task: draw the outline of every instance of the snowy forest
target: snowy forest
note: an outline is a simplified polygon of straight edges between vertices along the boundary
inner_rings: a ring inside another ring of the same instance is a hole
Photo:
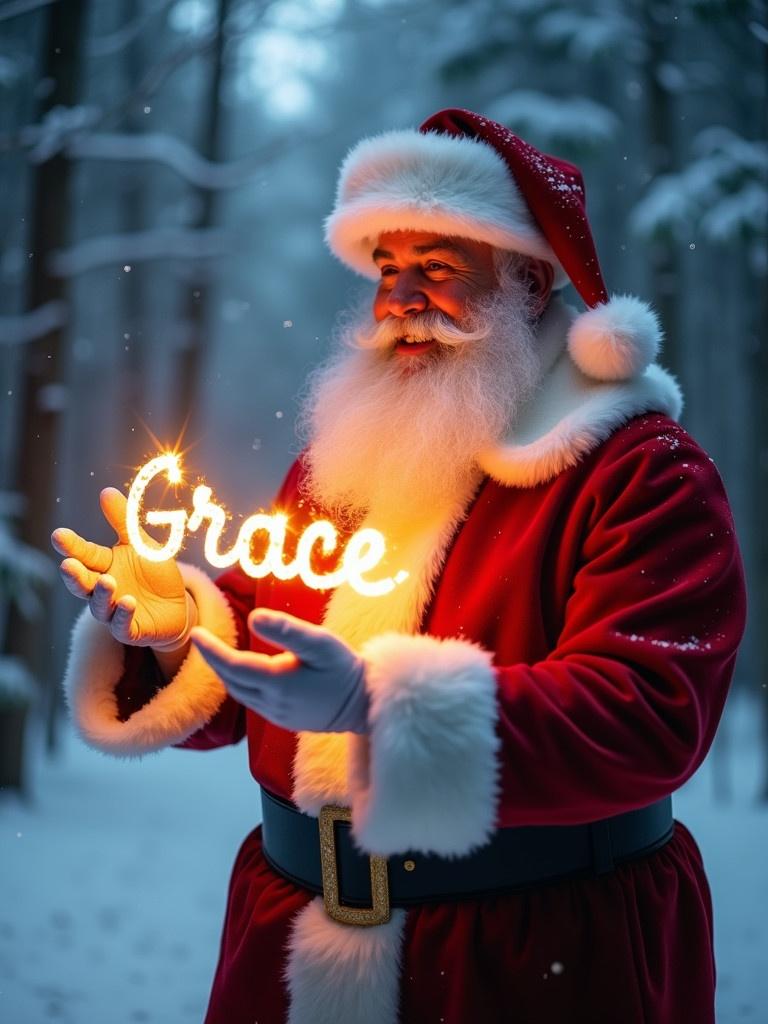
[[[415,126],[441,107],[465,107],[498,119],[536,147],[578,163],[585,177],[589,215],[609,293],[632,292],[654,304],[666,332],[661,362],[676,375],[686,400],[681,422],[715,461],[731,500],[747,575],[750,617],[728,705],[710,756],[681,801],[712,872],[721,967],[719,1021],[768,1020],[768,931],[758,912],[768,898],[768,143],[768,3],[759,0],[169,0],[0,0],[0,709],[0,1019],[12,1024],[201,1020],[213,965],[229,863],[256,810],[242,749],[200,756],[170,750],[150,766],[114,764],[80,747],[67,722],[60,687],[73,619],[83,606],[62,587],[49,534],[60,525],[107,545],[113,541],[98,504],[102,487],[127,488],[137,468],[161,448],[179,441],[189,474],[204,476],[226,508],[245,513],[267,506],[298,447],[294,429],[297,402],[308,371],[325,356],[338,316],[367,290],[324,248],[322,222],[331,209],[339,162],[357,139],[386,129]],[[213,804],[203,840],[194,842],[189,818]],[[118,892],[104,865],[111,857],[136,896]],[[165,935],[168,914],[200,938]],[[73,872],[51,879],[51,849]],[[202,566],[202,547],[193,539],[184,557]],[[217,795],[232,786],[232,808]]]

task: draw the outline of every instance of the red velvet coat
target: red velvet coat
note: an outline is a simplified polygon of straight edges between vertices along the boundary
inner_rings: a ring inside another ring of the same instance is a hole
[[[497,825],[566,824],[593,820],[652,802],[683,784],[709,749],[725,698],[744,612],[740,565],[727,504],[712,462],[679,427],[654,414],[633,420],[576,469],[561,475],[547,486],[525,490],[505,488],[486,478],[453,544],[422,629],[431,636],[463,636],[496,653],[503,786]],[[522,895],[412,910],[408,915],[401,1007],[403,1021],[488,1022],[515,1020],[516,1024],[712,1021],[714,984],[709,893],[698,850],[680,822],[667,848],[599,880],[564,883]],[[209,1022],[219,1024],[286,1020],[281,986],[263,983],[280,976],[288,919],[310,897],[278,877],[262,862],[258,829],[247,838],[236,863]],[[290,800],[295,737],[229,701],[212,724],[192,742],[199,747],[234,741],[247,732],[254,779]],[[319,622],[326,599],[319,592],[276,582],[258,586],[236,569],[217,580],[238,613],[241,646],[249,644],[244,619],[256,602]],[[280,508],[294,508],[297,467],[293,468],[280,497]]]
[[[391,839],[390,855],[408,848],[460,853],[481,843],[492,826],[582,823],[648,804],[678,788],[698,767],[710,746],[725,700],[745,616],[742,568],[726,497],[714,465],[688,434],[664,413],[639,411],[637,405],[621,413],[555,467],[510,484],[491,458],[463,519],[456,517],[413,634],[370,648],[375,680],[371,736],[349,752],[350,802],[366,849]],[[714,976],[710,895],[698,848],[680,822],[666,847],[600,878],[547,885],[525,893],[396,911],[389,925],[364,930],[329,921],[313,896],[274,873],[261,856],[259,827],[246,838],[235,863],[207,1024],[302,1024],[306,1021],[484,1024],[681,1024],[713,1024]],[[117,694],[117,723],[89,719],[94,702],[80,695],[80,682],[111,654],[83,635],[68,670],[70,697],[79,726],[92,743],[121,752],[176,742],[199,750],[247,738],[254,779],[312,813],[312,799],[301,787],[297,738],[218,694],[215,713],[182,720],[154,734],[158,722],[119,744],[111,739],[165,697],[150,654],[125,649],[98,685]],[[256,603],[322,622],[328,597],[297,582],[253,581],[236,568],[215,581],[234,617],[222,619],[219,636],[259,650],[244,621]],[[297,495],[300,466],[293,465],[278,499],[298,530],[313,514]],[[213,588],[186,570],[203,621],[216,630]],[[384,723],[395,727],[402,746],[388,750]],[[463,705],[450,704],[455,688],[466,685]],[[77,629],[97,635],[84,617]]]

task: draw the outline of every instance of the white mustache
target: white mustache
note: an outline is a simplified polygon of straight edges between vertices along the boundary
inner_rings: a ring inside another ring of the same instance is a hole
[[[387,317],[383,320],[357,332],[354,339],[358,348],[369,350],[374,350],[391,348],[401,339],[406,338],[416,341],[434,340],[441,344],[455,348],[465,344],[482,341],[488,337],[489,327],[479,326],[473,330],[464,328],[440,311],[431,310],[408,317]]]

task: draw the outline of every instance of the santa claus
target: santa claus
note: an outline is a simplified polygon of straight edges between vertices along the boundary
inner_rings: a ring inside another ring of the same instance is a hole
[[[213,581],[193,566],[145,561],[127,544],[124,495],[112,488],[101,493],[102,507],[119,538],[110,550],[60,528],[53,535],[66,584],[88,604],[75,626],[65,683],[72,714],[86,742],[117,755],[139,755],[173,744],[202,750],[248,737],[251,771],[262,792],[263,822],[245,840],[235,862],[207,1024],[474,1024],[673,1024],[715,1021],[711,900],[699,851],[686,827],[672,818],[670,795],[696,770],[709,749],[725,700],[745,615],[742,569],[726,496],[712,461],[676,422],[682,404],[678,385],[655,361],[661,335],[656,315],[636,297],[607,295],[586,217],[584,183],[577,167],[538,151],[503,127],[469,111],[445,109],[415,129],[364,139],[345,159],[326,235],[331,250],[351,268],[376,281],[373,307],[347,316],[331,359],[311,378],[300,421],[306,444],[275,501],[298,533],[321,514],[344,532],[371,525],[386,534],[392,567],[410,574],[385,597],[363,597],[346,584],[330,593],[308,589],[301,580],[253,580],[237,567]],[[589,309],[579,313],[557,295],[569,280]]]

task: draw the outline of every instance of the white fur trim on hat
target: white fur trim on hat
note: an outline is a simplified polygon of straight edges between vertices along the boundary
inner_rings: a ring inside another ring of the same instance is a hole
[[[146,704],[124,721],[119,720],[115,688],[123,673],[125,647],[113,638],[106,624],[96,621],[86,606],[73,627],[70,655],[63,682],[66,698],[77,729],[89,745],[118,756],[139,756],[183,741],[208,722],[220,707],[226,696],[224,685],[196,649],[192,648],[174,677]],[[179,563],[185,586],[194,599],[198,613],[198,624],[206,627],[228,644],[236,645],[237,632],[233,613],[224,594],[208,576],[196,567]]]
[[[347,155],[341,167],[334,209],[325,224],[326,240],[332,252],[352,269],[373,280],[379,275],[371,256],[381,232],[400,230],[426,231],[485,242],[503,250],[512,250],[549,261],[555,267],[557,288],[568,280],[551,247],[534,220],[506,162],[494,148],[483,141],[440,133],[407,130],[386,132],[359,142]]]
[[[337,923],[326,914],[322,898],[317,897],[296,914],[292,922],[285,975],[290,997],[288,1024],[395,1024],[398,1015],[399,977],[406,912],[400,908],[394,908],[389,922],[373,927],[361,927]]]
[[[418,635],[388,633],[370,639],[360,651],[367,665],[366,682],[370,699],[369,734],[351,737],[349,773],[353,836],[365,851],[386,856],[411,850],[445,856],[462,856],[490,840],[495,824],[499,792],[496,681],[490,653],[466,640]]]
[[[631,295],[618,295],[578,316],[571,325],[568,335],[568,346],[572,359],[583,373],[595,379],[606,381],[628,380],[642,373],[655,359],[660,349],[662,333],[658,317],[648,304]]]

